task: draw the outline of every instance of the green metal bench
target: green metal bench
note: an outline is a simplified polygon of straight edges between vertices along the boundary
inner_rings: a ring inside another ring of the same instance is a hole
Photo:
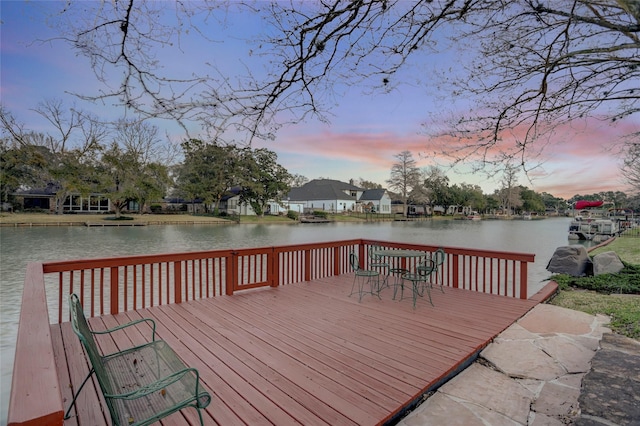
[[[201,388],[198,370],[194,368],[188,368],[167,343],[161,340],[156,340],[155,323],[152,319],[143,319],[103,331],[91,331],[86,320],[81,303],[77,295],[71,294],[70,299],[71,322],[74,331],[78,336],[84,347],[92,365],[91,370],[75,394],[72,402],[65,415],[65,419],[70,418],[70,413],[78,395],[93,373],[95,373],[112,419],[113,425],[138,426],[151,424],[186,407],[193,407],[197,409],[201,425],[203,425],[202,410],[208,406],[211,400],[210,394]],[[132,347],[116,353],[104,355],[99,351],[94,338],[95,334],[108,334],[144,322],[151,324],[152,336],[148,343]]]

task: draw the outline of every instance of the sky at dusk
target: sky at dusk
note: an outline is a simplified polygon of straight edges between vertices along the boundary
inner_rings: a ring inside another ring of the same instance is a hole
[[[447,166],[443,159],[438,159],[434,147],[447,142],[429,137],[429,129],[439,125],[430,121],[433,113],[448,107],[455,108],[460,100],[447,101],[445,97],[434,95],[435,88],[406,84],[396,88],[389,93],[373,95],[358,87],[343,88],[340,99],[328,99],[330,124],[312,120],[281,128],[273,141],[256,141],[254,147],[265,147],[277,153],[279,162],[292,173],[299,174],[311,179],[322,177],[346,181],[362,178],[385,186],[397,153],[409,150],[420,167],[438,164]],[[68,92],[95,93],[100,87],[86,58],[80,56],[61,41],[37,42],[55,37],[55,33],[47,24],[46,12],[53,2],[0,1],[1,25],[0,94],[2,105],[29,130],[46,132],[50,130],[43,118],[31,110],[46,99],[59,99],[69,106],[73,104],[106,119],[116,119],[124,115],[124,111],[109,105],[88,104],[76,98]],[[577,194],[589,194],[605,191],[627,191],[620,170],[620,160],[616,145],[621,135],[640,130],[640,117],[636,116],[613,125],[591,118],[557,128],[538,159],[541,165],[530,172],[529,179],[521,174],[518,183],[539,192],[547,192],[559,197],[569,198]],[[240,62],[248,58],[250,46],[238,38],[243,32],[255,27],[257,23],[245,14],[228,15],[232,24],[227,27],[228,34],[215,34],[215,55],[209,59],[231,75],[242,68]],[[177,59],[158,51],[158,57],[167,68],[198,69],[211,46],[185,46],[185,52],[196,52]],[[485,193],[491,193],[500,186],[499,177],[490,179],[463,166],[447,172],[450,182],[480,185]],[[153,121],[178,144],[184,137],[177,125],[165,121]],[[455,60],[442,55],[429,66],[456,66],[446,62]]]

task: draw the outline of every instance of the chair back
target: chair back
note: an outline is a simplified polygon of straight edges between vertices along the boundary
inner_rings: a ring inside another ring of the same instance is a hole
[[[351,266],[353,270],[357,272],[360,269],[357,255],[355,253],[351,252],[349,256]]]
[[[70,294],[70,308],[72,329],[79,338],[85,349],[104,393],[109,394],[114,394],[110,381],[107,378],[107,374],[103,362],[102,356],[97,347],[95,340],[86,320],[81,302],[76,294]]]
[[[375,255],[374,252],[379,249],[380,249],[380,246],[376,244],[373,244],[368,247],[368,255],[369,259],[374,260],[378,260],[379,258],[379,256]]]
[[[428,259],[421,262],[421,263],[416,266],[416,274],[421,275],[427,276],[431,274],[436,268],[436,263],[432,260]]]
[[[438,248],[433,254],[432,258],[435,264],[435,267],[438,268],[443,264],[446,258],[446,254],[443,248]]]

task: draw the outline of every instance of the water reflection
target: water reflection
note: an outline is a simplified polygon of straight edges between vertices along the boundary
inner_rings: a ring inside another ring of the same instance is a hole
[[[28,262],[128,255],[283,245],[362,238],[368,238],[388,241],[531,253],[536,255],[535,263],[529,268],[529,295],[540,289],[549,275],[545,268],[556,247],[575,243],[567,240],[569,221],[568,217],[535,221],[435,221],[413,222],[309,224],[274,225],[250,224],[217,226],[213,225],[180,225],[106,228],[96,227],[62,227],[0,228],[0,350],[1,362],[0,423],[4,424],[6,420],[19,309],[25,269]]]

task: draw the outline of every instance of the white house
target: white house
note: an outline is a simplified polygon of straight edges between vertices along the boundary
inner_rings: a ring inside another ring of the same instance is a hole
[[[358,200],[364,209],[372,212],[386,214],[391,214],[391,199],[386,189],[369,189],[364,191]]]
[[[351,183],[347,183],[335,180],[325,179],[317,179],[311,181],[300,187],[291,189],[288,195],[287,199],[290,206],[302,206],[304,212],[319,210],[335,213],[350,212],[359,212],[363,211],[363,206],[373,206],[377,212],[384,213],[391,213],[391,201],[387,191],[383,189],[367,190],[356,186]]]

